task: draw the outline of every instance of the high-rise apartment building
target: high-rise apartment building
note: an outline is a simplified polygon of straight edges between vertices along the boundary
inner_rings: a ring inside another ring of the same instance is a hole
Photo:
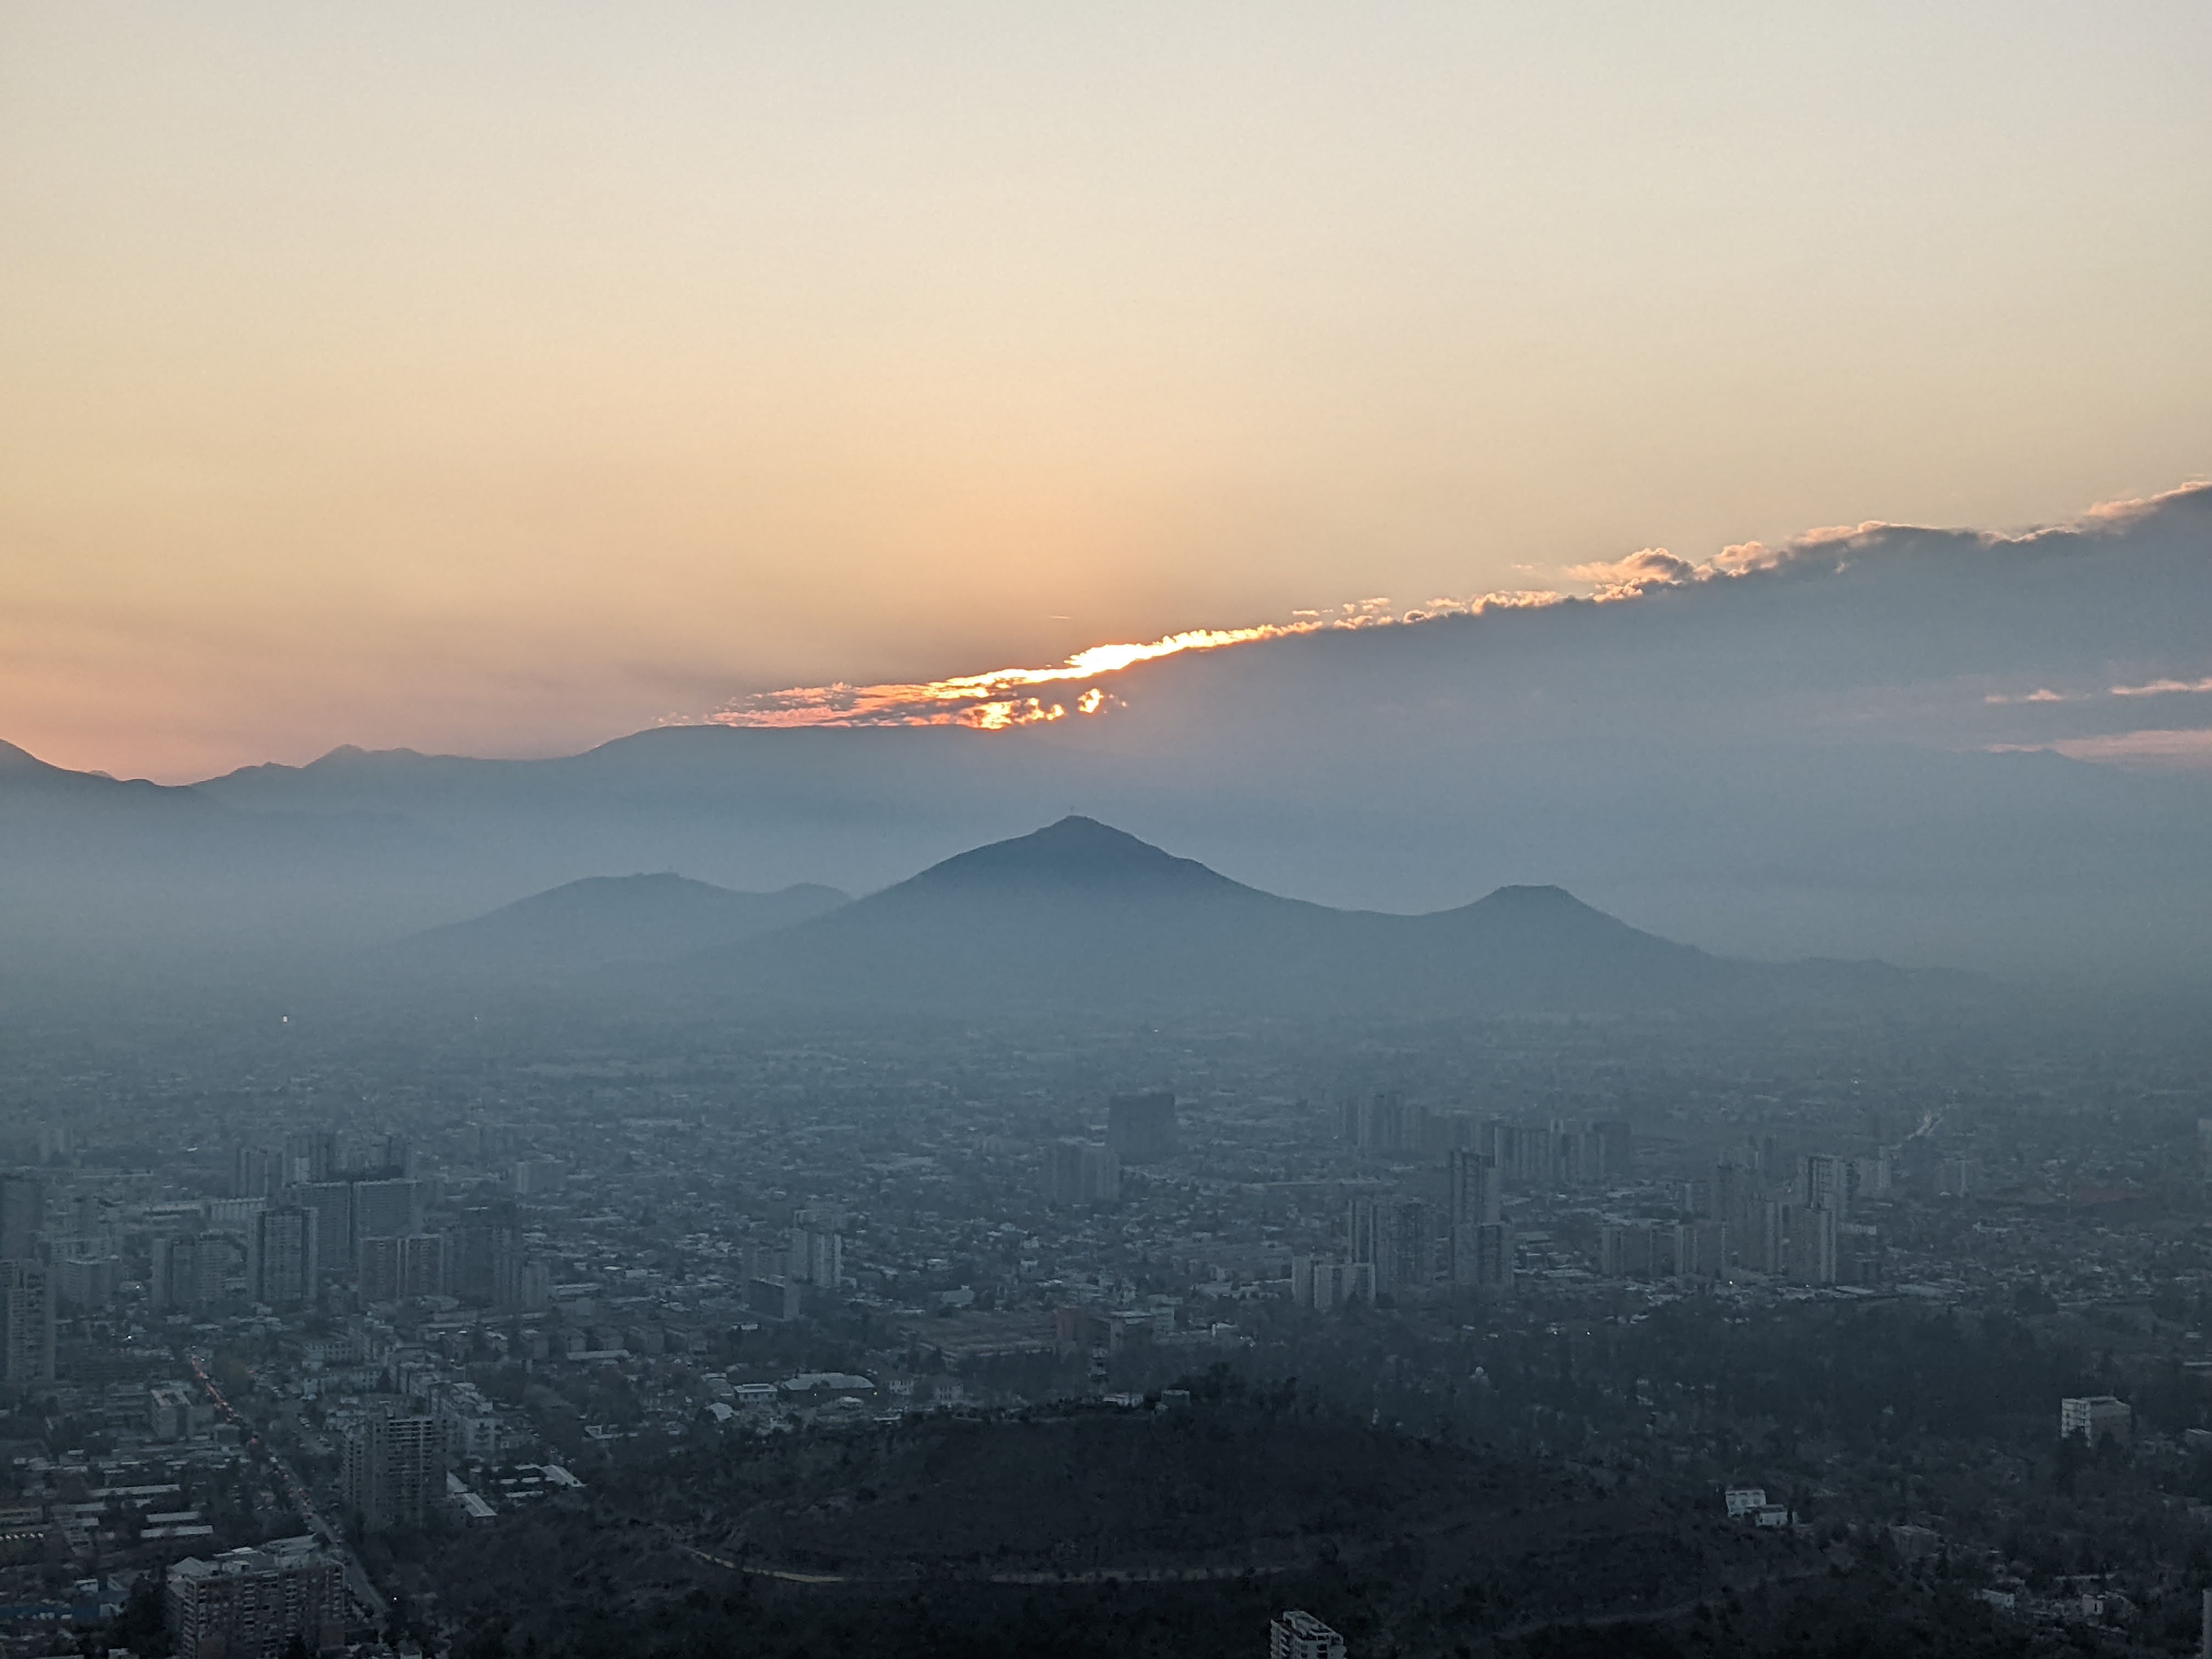
[[[1800,1160],[1798,1200],[1806,1207],[1834,1212],[1839,1218],[1848,1213],[1850,1197],[1849,1160],[1832,1154],[1813,1154]]]
[[[1456,1147],[1447,1154],[1447,1222],[1453,1228],[1496,1224],[1503,1220],[1503,1178],[1494,1157],[1472,1149]]]
[[[1596,1265],[1601,1277],[1642,1279],[1652,1276],[1655,1254],[1653,1229],[1648,1225],[1607,1224],[1600,1227]]]
[[[1454,1280],[1457,1284],[1472,1285],[1486,1293],[1508,1294],[1514,1285],[1514,1249],[1510,1228],[1502,1223],[1476,1225],[1462,1239],[1455,1239]]]
[[[464,1158],[476,1163],[490,1164],[509,1156],[515,1151],[517,1137],[512,1126],[477,1122],[464,1125],[459,1133],[460,1150]]]
[[[566,1182],[566,1167],[555,1158],[527,1158],[514,1162],[510,1171],[510,1182],[513,1192],[518,1197],[542,1197],[562,1191]]]
[[[387,1302],[443,1293],[446,1284],[446,1235],[415,1233],[396,1237],[364,1238],[360,1242],[356,1266],[358,1287],[364,1302]]]
[[[1556,1176],[1556,1139],[1553,1127],[1525,1125],[1495,1120],[1484,1125],[1480,1150],[1488,1152],[1495,1160],[1504,1177],[1520,1188],[1549,1188]]]
[[[373,1144],[371,1157],[375,1169],[389,1178],[406,1178],[414,1174],[414,1152],[410,1139],[403,1133],[387,1133]]]
[[[1787,1272],[1790,1278],[1800,1283],[1816,1285],[1835,1284],[1837,1279],[1838,1212],[1800,1204],[1788,1207],[1785,1226],[1787,1236]]]
[[[0,1179],[0,1260],[30,1261],[37,1255],[36,1239],[43,1225],[44,1183],[33,1177],[17,1176]]]
[[[1440,1261],[1434,1207],[1420,1200],[1401,1200],[1378,1229],[1378,1280],[1382,1269],[1389,1269],[1390,1287],[1395,1294],[1426,1285],[1436,1279]]]
[[[529,1310],[545,1307],[550,1301],[551,1277],[550,1265],[543,1260],[531,1257],[519,1240],[510,1236],[495,1246],[492,1262],[492,1302],[495,1307],[503,1310]]]
[[[1762,1274],[1779,1274],[1784,1270],[1787,1240],[1784,1219],[1789,1207],[1774,1200],[1753,1198],[1745,1202],[1743,1224],[1733,1235],[1739,1265]]]
[[[268,1200],[259,1197],[211,1198],[203,1200],[202,1210],[204,1223],[210,1229],[238,1234],[241,1237],[249,1237],[254,1218],[268,1207]]]
[[[1365,1098],[1352,1097],[1340,1103],[1340,1138],[1364,1152],[1401,1152],[1419,1150],[1419,1127],[1418,1111],[1410,1115],[1401,1095],[1385,1091]]]
[[[443,1493],[446,1468],[446,1429],[442,1418],[428,1415],[400,1415],[391,1404],[375,1406],[346,1438],[342,1486],[348,1504],[360,1513],[363,1525],[371,1529],[420,1525]]]
[[[319,1270],[317,1218],[313,1211],[295,1205],[265,1210],[254,1217],[249,1239],[247,1269],[249,1294],[255,1302],[279,1310],[298,1307],[315,1298]]]
[[[356,1255],[362,1240],[404,1237],[422,1233],[423,1203],[420,1184],[409,1179],[381,1179],[351,1182],[350,1220],[353,1246]]]
[[[198,1311],[220,1302],[225,1292],[225,1282],[240,1254],[234,1238],[218,1234],[195,1232],[173,1236],[157,1236],[151,1242],[149,1299],[156,1311]]]
[[[14,1386],[52,1382],[56,1376],[56,1309],[50,1270],[46,1265],[28,1261],[0,1261],[0,1379]]]
[[[1445,1229],[1450,1279],[1455,1285],[1470,1286],[1479,1282],[1475,1276],[1480,1255],[1476,1239],[1479,1228],[1503,1225],[1503,1174],[1493,1154],[1467,1148],[1455,1148],[1447,1154],[1447,1189]]]
[[[1598,1267],[1602,1276],[1628,1278],[1715,1277],[1724,1268],[1725,1225],[1711,1223],[1644,1223],[1606,1224],[1599,1229]]]
[[[1117,1204],[1120,1197],[1120,1162],[1110,1148],[1102,1145],[1064,1139],[1046,1148],[1046,1195],[1048,1201],[1056,1205]]]
[[[343,1174],[336,1132],[328,1130],[296,1131],[287,1137],[283,1174],[284,1184],[319,1184],[336,1181]]]
[[[1328,1313],[1354,1302],[1372,1302],[1376,1289],[1373,1263],[1331,1260],[1310,1255],[1292,1257],[1291,1299],[1294,1305]]]
[[[1692,1223],[1654,1223],[1609,1224],[1600,1228],[1597,1263],[1601,1276],[1627,1278],[1721,1277],[1728,1266],[1729,1233],[1725,1223],[1703,1221]]]
[[[499,1301],[499,1262],[503,1252],[511,1253],[517,1248],[518,1235],[512,1204],[477,1206],[465,1212],[459,1224],[447,1231],[447,1292],[475,1303]]]
[[[59,1304],[82,1311],[102,1311],[112,1305],[122,1278],[122,1259],[113,1255],[72,1255],[54,1262],[51,1268]]]
[[[797,1212],[790,1237],[787,1276],[794,1281],[830,1289],[836,1289],[842,1281],[842,1214],[834,1210],[810,1208]]]
[[[1351,1261],[1373,1264],[1376,1290],[1395,1293],[1429,1283],[1436,1275],[1437,1264],[1431,1206],[1418,1200],[1358,1197],[1349,1200],[1347,1218],[1348,1251]]]
[[[308,1209],[315,1217],[318,1268],[320,1272],[345,1273],[353,1267],[353,1225],[352,1183],[341,1181],[293,1185],[283,1194],[284,1202]]]
[[[1586,1127],[1573,1127],[1554,1119],[1548,1127],[1554,1180],[1562,1186],[1589,1185],[1601,1181],[1603,1166],[1603,1146],[1595,1132]]]
[[[276,1659],[296,1642],[310,1653],[331,1651],[343,1646],[345,1611],[343,1565],[310,1536],[228,1551],[210,1559],[188,1558],[168,1567],[164,1589],[170,1635],[177,1659]]]
[[[1731,1230],[1725,1222],[1709,1220],[1694,1224],[1690,1229],[1694,1253],[1694,1265],[1684,1269],[1703,1277],[1724,1279],[1733,1261],[1734,1243]]]
[[[1705,1215],[1723,1224],[1741,1224],[1751,1193],[1746,1170],[1732,1162],[1723,1161],[1714,1165],[1708,1184]]]
[[[230,1193],[236,1198],[269,1198],[284,1183],[284,1162],[281,1156],[264,1148],[241,1146],[234,1149]]]

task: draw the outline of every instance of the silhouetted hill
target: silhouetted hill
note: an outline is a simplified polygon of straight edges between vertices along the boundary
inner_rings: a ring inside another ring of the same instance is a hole
[[[191,788],[159,786],[143,780],[120,781],[101,773],[74,771],[42,760],[14,744],[0,741],[0,814],[15,816],[28,812],[77,808],[130,810],[160,804],[185,810],[206,805]]]
[[[1143,902],[1153,898],[1182,896],[1200,902],[1237,895],[1267,898],[1191,860],[1180,858],[1090,817],[1073,815],[1027,836],[974,848],[937,864],[872,901],[878,907],[953,896],[1025,895],[1035,898],[1085,895],[1097,900]]]
[[[697,992],[744,1006],[834,1010],[1170,1013],[1195,1009],[1390,1017],[1504,1012],[1592,1013],[1857,998],[1902,990],[1907,976],[1880,964],[1762,964],[1729,961],[1643,933],[1552,887],[1510,887],[1457,909],[1416,916],[1336,909],[1264,893],[1087,817],[1071,816],[1035,834],[975,849],[813,921],[686,961],[681,978]]]
[[[375,953],[379,963],[414,971],[507,977],[553,978],[623,962],[663,962],[735,942],[815,917],[848,902],[848,896],[826,886],[799,885],[772,893],[742,893],[667,872],[584,878],[511,903],[485,915],[423,931]]]
[[[0,740],[0,776],[12,782],[21,779],[38,777],[41,774],[55,773],[62,770],[38,758],[17,745]]]
[[[1540,1527],[1561,1531],[1560,1510],[1620,1523],[1628,1510],[1566,1472],[1380,1428],[1346,1414],[1298,1413],[1294,1386],[1235,1408],[1172,1413],[1161,1418],[1071,1401],[1026,1421],[923,1418],[851,1443],[842,1462],[830,1467],[820,1446],[795,1440],[773,1455],[794,1465],[778,1483],[763,1457],[689,1460],[662,1494],[672,1516],[712,1509],[760,1561],[802,1563],[812,1572],[915,1577],[988,1562],[988,1572],[1169,1572],[1197,1569],[1277,1568],[1313,1561],[1326,1537],[1337,1552],[1378,1553],[1402,1528],[1450,1519],[1465,1547],[1533,1540]]]
[[[586,1486],[455,1533],[429,1557],[441,1608],[467,1636],[457,1653],[543,1654],[546,1659],[684,1659],[710,1652],[792,1659],[828,1653],[942,1659],[1048,1653],[1060,1659],[1263,1652],[1269,1619],[1288,1607],[1309,1610],[1346,1636],[1349,1653],[1418,1659],[1617,1659],[1923,1653],[1979,1656],[2012,1651],[1949,1583],[1911,1573],[1891,1553],[1824,1552],[1810,1530],[1730,1526],[1711,1490],[1672,1470],[1621,1472],[1408,1433],[1327,1407],[1294,1405],[1295,1382],[1218,1408],[1200,1401],[1175,1412],[1111,1411],[1074,1401],[975,1420],[939,1415],[773,1436],[702,1435],[596,1466]]]

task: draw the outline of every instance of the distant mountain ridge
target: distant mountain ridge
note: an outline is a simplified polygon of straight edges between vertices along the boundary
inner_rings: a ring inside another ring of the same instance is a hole
[[[553,979],[621,963],[665,962],[788,927],[850,902],[848,895],[826,886],[799,885],[766,894],[735,891],[668,872],[584,878],[508,904],[482,916],[426,930],[373,953],[380,966],[419,974]]]
[[[1553,887],[1508,887],[1456,909],[1418,915],[1340,910],[1262,892],[1085,817],[1072,815],[1032,834],[963,853],[896,885],[799,924],[687,958],[653,982],[730,1010],[1064,1014],[1231,1012],[1422,1018],[1509,1013],[1594,1014],[1876,1000],[1904,992],[1910,976],[1882,963],[1761,964],[1722,958],[1638,930]]]
[[[1971,968],[2092,994],[2212,996],[2212,702],[2193,690],[2212,671],[2212,485],[2024,537],[1880,526],[1816,535],[1732,576],[1716,567],[1633,600],[1518,606],[1158,656],[1115,674],[1109,712],[994,732],[959,727],[653,727],[574,754],[521,760],[340,748],[305,766],[264,764],[180,787],[71,772],[0,750],[0,963],[37,976],[68,953],[88,967],[191,972],[213,951],[270,963],[368,948],[588,876],[657,869],[756,894],[814,882],[864,893],[1072,811],[1132,829],[1276,893],[1297,893],[1354,911],[1431,912],[1508,883],[1547,880],[1665,935],[1735,957],[1827,956]],[[1356,953],[1366,924],[1331,923]]]

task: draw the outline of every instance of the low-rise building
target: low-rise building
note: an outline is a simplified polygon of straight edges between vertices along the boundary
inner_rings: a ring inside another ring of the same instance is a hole
[[[149,1391],[147,1401],[147,1428],[151,1439],[163,1443],[188,1441],[212,1428],[215,1410],[193,1388],[182,1382],[155,1386]]]
[[[2108,1437],[2123,1445],[2129,1443],[2132,1437],[2132,1410],[2128,1403],[2109,1395],[2062,1399],[2059,1431],[2062,1437],[2078,1437],[2094,1447]]]
[[[1346,1648],[1343,1638],[1331,1627],[1304,1611],[1292,1610],[1279,1613],[1270,1622],[1269,1659],[1345,1659]]]
[[[1291,1300],[1297,1305],[1328,1313],[1356,1302],[1372,1304],[1376,1288],[1373,1262],[1334,1261],[1321,1257],[1300,1255],[1292,1258]]]

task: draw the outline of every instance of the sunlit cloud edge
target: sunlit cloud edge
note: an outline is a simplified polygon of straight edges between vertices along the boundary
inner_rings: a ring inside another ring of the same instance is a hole
[[[1147,641],[1097,644],[1049,666],[1000,668],[930,682],[792,687],[736,697],[706,716],[671,716],[662,725],[711,724],[748,728],[951,726],[1001,731],[1097,716],[1123,705],[1104,681],[1140,664],[1187,653],[1207,652],[1327,632],[1411,626],[1449,617],[1583,603],[1606,605],[1638,600],[1665,591],[1824,563],[1838,571],[1887,536],[1924,528],[1869,520],[1809,530],[1776,547],[1755,540],[1729,544],[1703,563],[1656,547],[1639,550],[1620,560],[1568,565],[1562,574],[1587,590],[1579,594],[1552,589],[1494,591],[1463,599],[1443,596],[1400,613],[1382,597],[1342,604],[1334,611],[1295,611],[1288,621],[1227,629],[1192,629]],[[2212,491],[2212,483],[2192,482],[2155,495],[2100,503],[2070,522],[2018,532],[1964,532],[1982,546],[2026,545],[2052,535],[2108,536],[2121,532],[2178,500]],[[2108,687],[2106,695],[2126,697],[2212,691],[2212,678]],[[2068,702],[2081,696],[2039,687],[2022,696],[1991,695],[1988,703]]]

